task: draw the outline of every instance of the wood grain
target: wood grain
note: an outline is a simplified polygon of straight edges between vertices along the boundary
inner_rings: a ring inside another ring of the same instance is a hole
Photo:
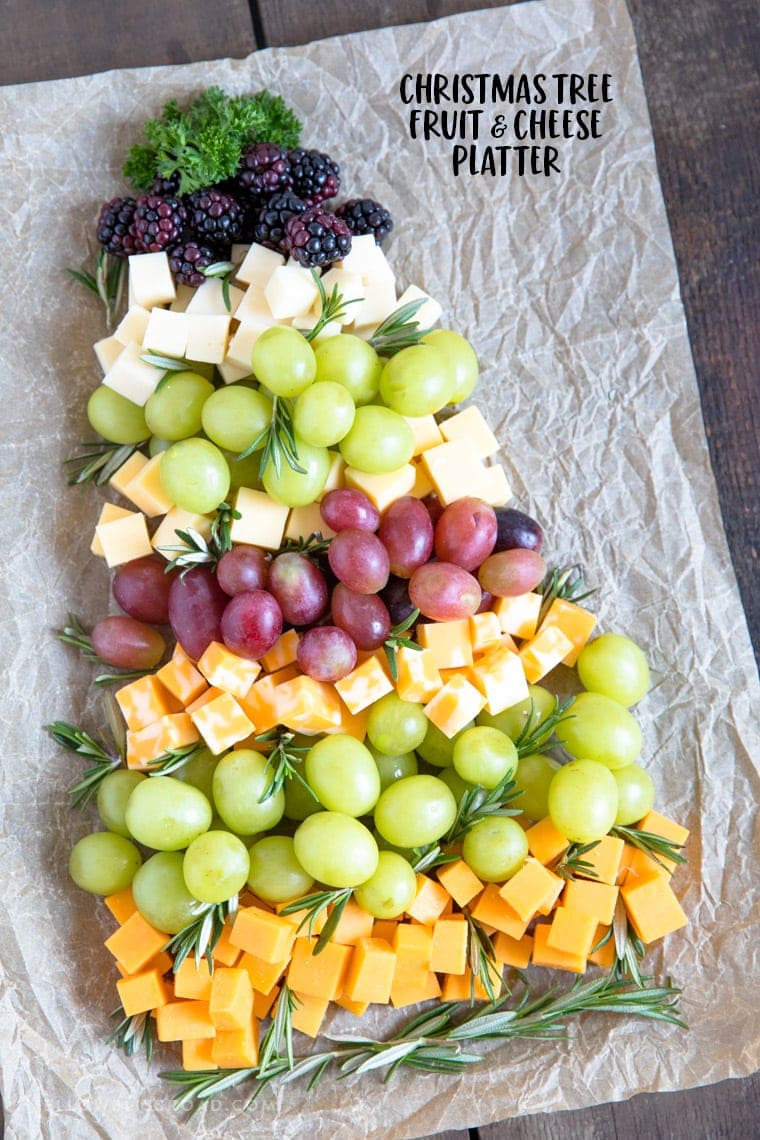
[[[109,69],[181,63],[231,56],[242,57],[257,47],[247,0],[223,0],[223,19],[214,10],[214,0],[104,0],[2,0],[2,42],[0,46],[0,84],[10,84],[93,73]]]

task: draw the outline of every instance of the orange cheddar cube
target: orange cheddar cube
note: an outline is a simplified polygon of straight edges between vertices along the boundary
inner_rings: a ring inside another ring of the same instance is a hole
[[[565,836],[560,833],[553,823],[551,817],[547,816],[526,830],[526,836],[528,843],[530,854],[544,865],[550,864],[560,857],[569,846],[569,842]]]
[[[341,704],[333,685],[325,682],[321,682],[305,675],[301,675],[276,686],[276,704],[279,722],[293,731],[313,734],[325,732],[331,728],[338,729],[341,722]]]
[[[398,924],[397,920],[375,920],[373,926],[372,937],[386,940],[392,947],[394,944],[395,931]]]
[[[264,676],[257,680],[246,695],[239,703],[248,717],[254,725],[257,734],[266,733],[279,723],[279,712],[277,704],[277,689],[280,684],[299,675],[295,666],[287,666],[278,671]]]
[[[213,1038],[200,1039],[186,1039],[182,1041],[182,1066],[185,1071],[202,1071],[215,1069],[219,1067],[212,1057]]]
[[[581,650],[586,643],[596,624],[596,616],[577,604],[562,598],[555,598],[550,607],[541,625],[541,633],[551,628],[557,628],[571,641],[571,647],[562,660],[567,666],[574,666]]]
[[[573,647],[572,641],[557,627],[541,628],[534,638],[524,644],[519,652],[526,678],[529,683],[537,683],[563,661]]]
[[[275,984],[267,994],[261,993],[254,989],[253,1000],[253,1015],[258,1020],[262,1020],[269,1015],[280,991],[280,987]]]
[[[313,953],[317,939],[304,938],[295,941],[287,976],[289,987],[299,993],[329,1001],[341,993],[353,948],[329,941],[318,954]]]
[[[121,891],[104,897],[104,902],[111,913],[119,924],[123,924],[137,909],[132,892],[131,887],[127,887]]]
[[[468,620],[470,640],[474,653],[479,653],[499,643],[503,634],[498,617],[493,611],[486,611],[471,616]]]
[[[438,919],[433,926],[431,949],[430,967],[435,973],[464,974],[467,964],[468,942],[468,924],[461,916]]]
[[[300,993],[294,993],[297,1004],[291,1018],[293,1027],[308,1036],[314,1038],[318,1035],[320,1027],[329,1006],[329,999],[322,998]]]
[[[344,993],[336,999],[335,1004],[351,1013],[355,1016],[360,1017],[364,1014],[369,1007],[369,1002],[352,1001]]]
[[[629,860],[629,878],[647,878],[654,874],[658,874],[668,878],[673,874],[678,864],[664,856],[658,856],[659,862],[640,849],[634,848]],[[682,847],[688,838],[689,832],[685,827],[653,810],[652,810],[636,825],[636,830],[659,835]]]
[[[304,908],[284,914],[282,917],[294,925],[296,932],[296,937],[308,937],[321,934],[330,912],[325,908],[315,916],[310,916],[308,909]],[[275,907],[275,913],[280,914],[284,908],[292,904],[286,903],[278,903]],[[309,898],[307,894],[304,898]]]
[[[158,1039],[163,1042],[212,1038],[216,1036],[216,1029],[210,1018],[208,1001],[192,1000],[172,1001],[159,1008],[156,1014],[156,1028]]]
[[[216,1065],[223,1069],[254,1068],[258,1063],[258,1022],[251,1016],[246,1025],[235,1029],[218,1030],[211,1046],[211,1055]]]
[[[245,696],[261,671],[261,667],[258,662],[241,657],[230,650],[221,642],[211,641],[197,663],[197,668],[211,685],[238,698]]]
[[[255,906],[239,908],[229,936],[230,943],[234,946],[271,963],[278,963],[288,958],[295,938],[295,927],[287,918],[276,915]]]
[[[251,953],[244,952],[239,959],[239,967],[247,971],[255,994],[264,995],[272,992],[282,976],[289,963],[289,956],[283,960],[271,963]],[[264,1016],[258,1012],[256,1016]]]
[[[159,970],[154,968],[144,972],[130,975],[117,981],[116,985],[124,1012],[128,1017],[162,1007],[169,1001],[169,993]]]
[[[244,739],[254,732],[254,726],[230,692],[223,692],[200,707],[196,707],[190,715],[195,725],[207,746],[214,755],[218,755]]]
[[[468,965],[462,974],[449,974],[445,976],[441,996],[443,1001],[453,1001],[462,1002],[475,1000],[484,1001],[492,1000],[480,974],[473,977],[471,969]],[[502,979],[499,964],[491,963],[488,967],[488,971],[493,994],[495,998],[500,995],[502,987]]]
[[[470,627],[469,618],[443,622],[420,623],[416,630],[416,638],[419,644],[429,650],[438,669],[453,669],[470,666],[473,662],[473,650],[470,638]]]
[[[433,698],[424,707],[425,714],[447,737],[451,738],[469,723],[485,705],[485,697],[461,674],[453,675]]]
[[[271,674],[296,663],[297,650],[299,639],[299,635],[296,630],[292,629],[281,634],[273,646],[260,660],[261,665],[266,672]]]
[[[642,879],[631,882],[629,876],[619,890],[632,926],[643,943],[648,944],[685,926],[688,920],[679,902],[665,877],[655,876],[647,880]]]
[[[225,923],[215,946],[212,952],[212,959],[215,965],[232,966],[236,965],[242,950],[231,942],[231,936],[232,928],[229,924]]]
[[[607,926],[612,924],[618,893],[618,888],[612,885],[591,880],[574,879],[568,882],[565,887],[562,900],[563,905],[569,909],[592,915],[598,923]]]
[[[161,952],[169,939],[165,933],[158,931],[148,923],[137,910],[105,941],[105,946],[118,962],[122,964],[129,974],[133,974],[138,972],[149,964],[153,958]]]
[[[182,704],[166,689],[155,675],[148,674],[131,682],[117,690],[115,696],[129,730],[139,730],[153,723],[166,715],[183,711]]]
[[[395,975],[391,991],[391,1004],[397,1009],[436,998],[441,997],[441,987],[435,972],[421,970],[416,976],[410,976],[404,981],[398,980]]]
[[[401,986],[408,980],[419,979],[420,974],[427,974],[430,968],[430,960],[432,945],[432,927],[400,922],[396,927],[393,938],[393,948],[396,954],[396,962],[394,978]]]
[[[501,896],[499,885],[494,883],[488,883],[471,910],[472,917],[486,927],[496,931],[502,931],[519,941],[524,935],[530,920],[522,918],[508,902]]]
[[[499,890],[500,897],[507,902],[522,920],[529,922],[542,907],[550,907],[559,895],[563,885],[563,879],[547,870],[536,858],[528,857],[522,867]]]
[[[421,648],[417,650],[402,646],[396,653],[397,674],[396,691],[402,700],[423,703],[431,699],[443,684],[432,650]]]
[[[587,878],[613,885],[617,882],[624,848],[624,841],[616,836],[605,835],[596,845],[583,855],[583,861],[590,864],[590,870],[577,872],[578,878]]]
[[[436,869],[437,878],[459,907],[463,907],[469,904],[483,889],[484,885],[471,869],[463,860],[459,859],[455,862],[444,865]]]
[[[415,897],[407,908],[407,914],[416,921],[425,925],[432,925],[444,912],[450,900],[448,892],[442,884],[419,872],[416,877],[417,885]]]
[[[369,657],[345,677],[335,683],[334,687],[351,713],[355,714],[367,708],[393,689],[393,683],[375,655]]]
[[[485,699],[485,708],[488,713],[495,715],[529,697],[529,691],[520,657],[506,646],[496,646],[487,651],[467,672],[468,678]]]
[[[170,661],[156,672],[156,676],[168,691],[185,707],[203,693],[207,686],[205,679],[178,643]]]
[[[534,941],[532,959],[534,965],[560,969],[579,974],[585,973],[587,958],[550,947],[548,943],[548,938],[551,927],[546,923],[537,923],[533,932]]]
[[[396,955],[392,948],[383,940],[370,937],[362,937],[355,943],[345,978],[343,997],[353,1002],[370,1003],[387,1003],[390,998],[395,969]]]
[[[536,632],[540,610],[543,599],[542,595],[534,592],[509,597],[500,598],[494,603],[493,610],[499,621],[502,632],[521,639],[532,638]]]
[[[189,714],[185,712],[167,714],[140,730],[127,730],[127,766],[134,770],[145,770],[150,768],[152,763],[171,750],[179,749],[199,741],[200,736]]]
[[[209,1001],[209,1015],[217,1030],[229,1030],[244,1029],[251,1019],[253,1006],[253,993],[250,976],[244,968],[217,967],[212,976],[211,991]]]
[[[121,493],[149,518],[165,514],[175,505],[164,490],[160,477],[161,454],[157,454],[144,463],[122,487]]]
[[[495,934],[492,942],[495,960],[499,963],[519,969],[525,969],[531,961],[533,946],[533,936],[526,934],[519,940],[504,932],[500,931]]]
[[[609,926],[599,924],[597,928],[594,937],[592,949],[588,956],[588,961],[604,969],[611,969],[615,961],[615,943],[614,936]]]
[[[212,976],[210,972],[208,963],[205,957],[196,964],[194,954],[189,954],[182,962],[174,974],[174,993],[176,998],[201,1000],[208,1001],[211,995]]]
[[[162,977],[173,970],[173,959],[171,955],[165,951],[161,950],[150,958],[148,962],[137,971],[131,971],[126,968],[123,963],[116,961],[116,967],[121,977],[132,976],[135,972],[140,973],[144,972],[149,969],[155,969]],[[170,992],[174,983],[167,980],[167,991]]]
[[[352,946],[357,944],[359,940],[372,937],[374,918],[359,905],[354,899],[350,898],[343,911],[335,929],[331,936],[332,941],[345,945]]]
[[[574,911],[565,906],[558,906],[554,911],[546,942],[548,948],[560,951],[586,959],[594,944],[597,923],[594,916],[580,911]]]

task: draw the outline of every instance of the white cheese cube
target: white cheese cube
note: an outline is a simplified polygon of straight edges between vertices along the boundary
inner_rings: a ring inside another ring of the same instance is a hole
[[[403,416],[412,430],[414,437],[414,447],[413,456],[417,456],[429,448],[440,444],[443,440],[440,428],[433,414],[414,417]]]
[[[330,462],[327,478],[323,488],[318,498],[318,502],[331,490],[342,488],[344,485],[344,473],[346,466],[345,461],[339,452],[328,451]]]
[[[224,360],[228,347],[231,317],[227,315],[193,315],[188,318],[188,329],[186,354],[187,360],[217,364]]]
[[[171,311],[178,312],[185,312],[190,302],[195,294],[195,289],[190,286],[183,284],[179,284],[176,289],[176,297],[169,307]]]
[[[364,282],[364,299],[358,304],[351,306],[353,322],[357,328],[371,326],[376,327],[386,319],[397,307],[394,279],[385,275],[381,275]]]
[[[108,371],[115,362],[125,345],[119,341],[115,336],[110,336],[97,341],[93,346],[94,350],[99,363],[104,373]]]
[[[413,319],[417,321],[420,329],[430,328],[438,322],[442,313],[442,306],[421,289],[414,285],[410,285],[397,300],[397,309],[409,302],[420,300],[425,301],[417,311]]]
[[[183,358],[186,350],[188,331],[188,318],[186,314],[159,308],[155,308],[150,313],[148,322],[143,339],[143,345],[145,350],[175,358]]]
[[[230,307],[228,308],[224,298],[223,282],[219,279],[209,278],[195,290],[186,310],[189,314],[214,315],[220,315],[225,316],[233,314],[243,297],[243,291],[233,286],[228,286]]]
[[[129,279],[131,294],[135,302],[149,310],[156,305],[174,302],[176,295],[176,290],[167,255],[165,252],[156,252],[133,255],[129,257]]]
[[[313,329],[317,323],[318,317],[312,314],[308,314],[304,316],[292,318],[292,327],[302,331],[309,331]],[[328,321],[314,339],[315,342],[340,334],[342,330],[341,324],[337,321]]]
[[[235,505],[236,509],[240,514],[240,518],[233,519],[230,531],[233,543],[243,543],[273,550],[277,549],[281,544],[290,509],[282,504],[277,503],[264,492],[245,487],[238,489]]]
[[[217,370],[225,384],[233,384],[252,375],[251,369],[250,365],[239,364],[230,360],[229,355],[224,361],[217,365]]]
[[[109,568],[119,565],[150,554],[152,550],[145,517],[142,513],[131,513],[96,526],[96,536]]]
[[[135,513],[110,503],[105,503],[101,510],[97,525],[101,525],[119,518],[123,518],[131,515]],[[91,543],[90,552],[99,557],[104,557],[104,552],[97,534],[97,526]]]
[[[267,301],[263,287],[255,284],[249,286],[243,294],[234,311],[234,317],[242,323],[252,324],[262,329],[281,323],[273,315]]]
[[[291,509],[284,533],[284,538],[296,540],[300,538],[307,538],[312,534],[319,532],[323,538],[331,538],[336,534],[322,519],[318,501],[304,506],[299,506]]]
[[[285,319],[305,315],[319,296],[318,288],[310,272],[302,267],[294,265],[282,266],[275,269],[264,289],[266,299],[274,318]]]
[[[140,305],[131,305],[115,330],[113,335],[123,346],[133,342],[142,343],[150,316],[149,310]]]
[[[129,343],[122,351],[103,379],[104,384],[139,406],[144,406],[157,385],[162,375],[162,371],[140,359],[144,350],[140,344]]]
[[[154,549],[170,562],[177,553],[168,548],[179,546],[184,547],[188,546],[178,536],[177,531],[185,531],[192,530],[199,534],[206,539],[210,538],[212,520],[210,516],[188,511],[178,507],[172,507],[167,513],[154,533],[151,541]]]
[[[459,412],[440,422],[440,431],[444,440],[449,441],[456,439],[469,438],[481,460],[487,458],[499,451],[499,443],[477,405],[471,404]]]
[[[228,347],[224,362],[225,365],[229,364],[247,369],[246,375],[250,375],[252,371],[252,353],[254,345],[265,329],[253,323],[241,323],[231,340]]]
[[[245,284],[255,284],[262,288],[266,286],[274,270],[285,263],[285,258],[282,254],[254,242],[250,247],[236,274],[236,279]]]
[[[233,243],[231,247],[230,259],[235,266],[239,267],[245,259],[251,247],[250,244]]]
[[[360,276],[365,283],[373,277],[382,276],[394,277],[393,272],[379,245],[375,241],[373,234],[353,236],[350,251],[344,259],[337,263],[337,267]]]
[[[512,490],[508,482],[507,476],[502,465],[498,463],[484,468],[484,483],[480,497],[494,507],[504,506],[512,497]]]
[[[336,286],[346,303],[344,316],[339,320],[342,325],[351,324],[355,318],[355,311],[365,295],[365,287],[360,275],[344,269],[334,267],[322,276],[322,283],[328,298]]]

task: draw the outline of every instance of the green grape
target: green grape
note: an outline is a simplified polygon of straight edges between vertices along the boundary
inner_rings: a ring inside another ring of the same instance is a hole
[[[295,441],[299,467],[304,471],[295,471],[283,457],[278,475],[274,462],[268,463],[262,479],[263,485],[268,494],[278,502],[291,507],[308,505],[317,500],[324,488],[330,468],[330,455],[326,448],[312,446],[296,436]]]
[[[624,767],[634,762],[640,754],[642,746],[642,735],[640,727],[631,713],[617,702],[601,694],[584,691],[576,697],[572,707],[572,717],[562,724],[559,733],[561,742],[571,756],[596,761],[605,765],[611,770]]]
[[[260,452],[254,452],[242,459],[237,459],[239,453],[223,450],[222,453],[228,464],[230,475],[230,491],[234,491],[242,487],[258,490],[264,489],[259,474],[261,458]]]
[[[214,392],[214,387],[209,381],[191,371],[170,373],[149,398],[145,406],[145,420],[153,434],[167,440],[176,441],[197,435],[201,431],[203,406]]]
[[[384,403],[400,415],[413,417],[434,414],[451,402],[455,375],[444,353],[423,343],[402,349],[389,359],[383,369],[380,379],[380,395]]]
[[[473,825],[464,837],[462,848],[462,858],[475,874],[484,882],[502,882],[512,877],[524,863],[528,853],[528,842],[525,832],[512,817],[485,817]]]
[[[221,448],[237,454],[245,450],[268,428],[272,418],[273,399],[261,391],[237,384],[233,384],[215,391],[204,404],[202,414],[202,427],[209,439]],[[256,450],[264,447],[263,437]]]
[[[315,379],[317,367],[314,350],[302,334],[293,328],[284,326],[274,326],[265,330],[255,342],[252,355],[253,372],[262,385],[275,395],[286,397],[294,397],[304,391]]]
[[[604,765],[590,759],[579,759],[567,763],[556,772],[549,787],[548,804],[549,814],[554,825],[560,833],[573,843],[585,844],[601,839],[614,825],[618,808],[618,789],[613,773]]]
[[[488,726],[476,726],[459,734],[455,742],[453,754],[453,765],[458,774],[467,782],[480,785],[488,789],[493,789],[504,779],[515,772],[518,762],[517,751],[513,742],[506,734]]]
[[[402,700],[395,692],[390,692],[378,700],[370,707],[366,729],[367,736],[376,749],[387,754],[396,755],[412,751],[424,742],[429,723],[421,704]]]
[[[366,746],[355,738],[344,734],[326,735],[312,747],[305,757],[305,772],[308,783],[317,795],[321,804],[330,811],[340,812],[350,816],[359,816],[368,813],[374,806],[380,793],[380,776],[372,754]]]
[[[514,801],[514,806],[520,809],[529,819],[538,820],[545,818],[548,814],[548,800],[549,788],[555,773],[560,769],[560,763],[543,754],[535,753],[521,757],[514,777],[517,790],[521,793]]]
[[[339,450],[348,465],[364,472],[378,474],[391,472],[409,462],[414,451],[414,439],[411,427],[401,415],[390,409],[376,405],[367,405],[357,408],[352,428],[340,442]]]
[[[105,776],[98,787],[96,803],[98,813],[103,824],[109,831],[126,838],[131,838],[125,819],[126,804],[136,785],[147,778],[143,772],[125,769],[117,769]]]
[[[476,717],[476,724],[497,728],[515,741],[519,736],[530,719],[530,730],[536,729],[553,711],[556,703],[554,695],[544,687],[532,684],[528,686],[529,696],[523,700],[495,715],[482,711]]]
[[[185,882],[191,894],[201,901],[207,903],[220,903],[238,894],[247,881],[249,870],[249,855],[246,845],[239,838],[227,831],[209,830],[191,843],[184,854],[183,871]]]
[[[87,404],[87,416],[93,429],[107,441],[122,445],[139,443],[148,439],[151,433],[146,422],[144,409],[107,386],[102,384],[94,390]]]
[[[346,388],[357,406],[368,403],[376,397],[379,389],[379,381],[383,364],[373,347],[361,338],[352,334],[343,333],[319,341],[315,348],[317,370],[316,381],[334,381]]]
[[[292,901],[306,894],[313,886],[314,878],[304,870],[296,857],[293,838],[287,836],[266,836],[250,846],[250,868],[248,878],[248,884],[257,897],[267,902],[277,903]]]
[[[104,896],[119,892],[130,885],[141,862],[140,852],[132,841],[108,830],[87,835],[78,841],[72,849],[69,861],[69,872],[74,883],[82,889],[91,893]]]
[[[284,815],[287,819],[300,822],[309,816],[323,809],[316,795],[298,777],[294,776],[286,780],[284,787]],[[304,764],[303,760],[299,759],[291,764],[305,781]]]
[[[214,773],[213,782],[213,794],[217,812],[228,827],[237,835],[250,836],[267,830],[276,825],[283,816],[285,799],[282,789],[260,802],[260,798],[270,782],[272,773],[266,757],[260,753],[249,749],[235,749],[221,758]]]
[[[477,383],[479,371],[477,356],[469,342],[455,331],[446,329],[436,329],[422,337],[422,343],[431,345],[444,354],[448,365],[454,374],[453,388],[449,400],[451,404],[461,403],[470,397]]]
[[[305,441],[315,446],[327,447],[340,441],[349,431],[354,421],[356,409],[350,393],[344,386],[335,381],[317,381],[296,399],[293,409],[293,423],[296,434]]]
[[[471,722],[451,738],[447,737],[431,720],[427,727],[425,737],[415,750],[423,760],[430,765],[439,768],[446,768],[452,765],[455,744],[460,735],[471,726]]]
[[[461,803],[462,798],[467,791],[471,790],[475,786],[462,779],[453,767],[445,767],[440,770],[439,777],[450,789],[454,795],[458,805]],[[485,796],[485,790],[482,794]]]
[[[637,764],[631,764],[619,769],[614,770],[612,774],[618,787],[618,809],[614,824],[621,826],[629,826],[640,821],[653,807],[655,798],[655,790],[653,781],[647,772]]]
[[[367,827],[354,817],[337,812],[323,811],[310,816],[299,825],[293,838],[295,856],[306,872],[316,880],[330,887],[340,888],[357,886],[371,877],[377,868],[379,852],[376,841]]]
[[[418,765],[417,758],[414,752],[403,753],[398,755],[392,755],[382,752],[370,744],[369,748],[374,758],[380,777],[380,791],[396,780],[418,773]]]
[[[194,437],[173,444],[162,456],[160,467],[160,479],[165,492],[176,505],[186,510],[199,513],[210,513],[226,498],[230,484],[230,469],[220,450],[212,442]]]
[[[640,647],[625,636],[613,633],[605,633],[583,647],[577,661],[577,673],[585,689],[601,694],[628,708],[638,702],[648,691],[650,684],[650,673],[646,657]]]
[[[168,934],[176,934],[196,918],[198,909],[198,901],[188,890],[183,874],[183,854],[179,852],[160,852],[147,859],[136,875],[132,883],[132,890],[136,906],[144,919],[158,930]]]
[[[139,783],[132,792],[127,803],[125,815],[126,826],[136,841],[157,851],[174,851],[186,848],[190,842],[209,828],[212,817],[212,809],[208,799],[197,789],[171,776],[155,776]]]
[[[216,756],[206,747],[201,747],[175,772],[175,778],[200,790],[209,801],[213,804],[213,775],[220,758]]]
[[[382,792],[375,807],[374,818],[377,829],[388,842],[399,848],[409,848],[420,847],[439,839],[452,827],[457,811],[457,804],[453,794],[447,785],[435,776],[415,775],[396,781]]]
[[[167,450],[172,446],[172,441],[166,440],[156,436],[151,436],[148,448],[150,457],[152,458],[156,455],[161,454]]]
[[[355,889],[354,896],[361,907],[376,919],[389,919],[397,917],[404,913],[415,897],[417,886],[416,876],[409,862],[401,854],[383,849],[379,854],[377,868],[372,876]]]

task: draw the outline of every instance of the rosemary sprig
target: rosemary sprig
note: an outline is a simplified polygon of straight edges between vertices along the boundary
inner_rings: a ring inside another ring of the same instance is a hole
[[[324,949],[335,931],[345,908],[353,893],[352,888],[339,888],[309,894],[291,902],[281,909],[280,914],[285,915],[305,912],[298,926],[298,931],[308,924],[308,933],[310,937],[314,934],[317,921],[327,909],[332,908],[328,916],[313,948],[313,954],[316,955]]]
[[[68,625],[64,626],[62,630],[57,631],[57,637],[62,643],[71,645],[78,649],[86,659],[107,664],[95,651],[92,647],[90,636],[76,614],[70,612]],[[96,686],[103,686],[120,683],[144,676],[150,670],[119,670],[121,671],[95,675],[93,682]]]
[[[172,374],[186,370],[190,367],[187,361],[154,352],[149,350],[139,356],[141,360],[163,372],[153,392],[159,392]]]
[[[302,335],[310,342],[316,339],[330,321],[342,321],[347,314],[347,306],[360,302],[364,298],[355,298],[347,299],[340,293],[336,283],[328,297],[318,270],[312,269],[311,273],[319,291],[320,305],[320,313],[316,323],[310,330],[302,330]]]
[[[262,1076],[266,1074],[270,1067],[276,1063],[286,1060],[291,1069],[294,1063],[292,1014],[300,1004],[299,1000],[284,981],[277,999],[275,1012],[260,1047],[258,1069]]]
[[[578,979],[568,991],[553,989],[535,997],[527,984],[522,994],[512,1001],[512,995],[474,1007],[467,1003],[443,1003],[416,1016],[384,1042],[367,1037],[329,1035],[330,1049],[294,1058],[292,1065],[285,1059],[271,1063],[264,1074],[259,1067],[225,1072],[163,1072],[159,1076],[180,1088],[174,1100],[178,1109],[194,1103],[195,1108],[227,1089],[251,1082],[255,1085],[251,1102],[263,1087],[309,1077],[309,1089],[315,1086],[329,1070],[339,1079],[351,1074],[386,1069],[386,1080],[398,1068],[404,1066],[423,1071],[460,1073],[483,1060],[483,1051],[471,1048],[522,1038],[566,1038],[568,1022],[589,1012],[641,1017],[686,1028],[677,1008],[680,990],[669,985],[634,987],[629,982],[604,976],[590,980]]]
[[[227,312],[232,313],[232,308],[230,290],[231,279],[235,270],[235,266],[233,262],[229,261],[221,261],[213,263],[201,270],[202,274],[207,278],[212,279],[220,279],[222,296]]]
[[[474,919],[466,906],[463,911],[468,927],[468,957],[471,973],[471,989],[470,998],[471,1004],[475,999],[475,987],[479,978],[490,1002],[494,1002],[497,997],[494,981],[501,978],[501,971],[496,961],[492,940],[480,922]]]
[[[262,478],[268,466],[272,463],[278,478],[281,473],[283,460],[297,473],[306,474],[305,469],[300,466],[294,432],[290,405],[285,398],[275,395],[273,400],[271,421],[249,445],[246,449],[236,456],[235,460],[242,460],[263,446],[259,469],[259,477]]]
[[[631,845],[642,851],[661,867],[668,871],[672,869],[662,860],[666,859],[676,864],[685,864],[688,860],[682,853],[683,845],[658,834],[624,826],[616,826],[611,829],[611,833]]]
[[[403,349],[420,343],[423,337],[430,332],[431,328],[420,328],[419,322],[414,318],[425,302],[425,298],[421,298],[406,303],[389,315],[374,332],[369,342],[381,356],[391,356]]]
[[[212,521],[208,540],[195,529],[178,530],[174,531],[182,544],[159,547],[160,551],[176,555],[167,563],[166,573],[178,569],[184,573],[195,566],[205,565],[212,569],[215,568],[220,558],[232,548],[231,528],[233,520],[241,517],[240,513],[225,501],[217,507]]]
[[[101,248],[96,256],[94,274],[88,270],[66,270],[71,277],[96,295],[105,308],[107,329],[111,329],[114,323],[115,315],[119,308],[123,291],[126,263],[126,259],[114,257]]]
[[[177,971],[182,963],[190,954],[194,955],[196,967],[200,966],[201,961],[205,957],[208,963],[209,971],[214,973],[213,952],[220,938],[228,918],[234,918],[238,905],[238,896],[236,895],[222,903],[197,904],[194,918],[165,944],[164,949],[174,956],[173,971]]]
[[[389,635],[384,644],[384,648],[387,658],[391,675],[394,682],[398,681],[398,673],[397,650],[402,647],[420,651],[423,647],[411,638],[404,636],[417,621],[420,615],[419,609],[415,608],[406,618],[391,629]]]
[[[554,706],[548,714],[542,718],[531,697],[529,714],[525,724],[514,742],[519,759],[529,755],[546,746],[560,724],[571,718],[573,714],[568,711],[573,705],[575,698],[571,697],[562,703],[556,696]]]
[[[67,469],[67,482],[68,486],[89,484],[104,485],[137,449],[137,444],[127,444],[119,445],[109,442],[99,442],[95,441],[82,443],[80,453],[62,462]]]
[[[485,818],[497,816],[513,816],[521,814],[519,808],[509,807],[510,803],[522,794],[509,772],[494,789],[489,790],[477,785],[468,788],[460,800],[456,817],[449,831],[443,840],[444,846],[453,843],[462,838],[476,823]]]
[[[461,857],[457,853],[446,853],[439,844],[432,843],[422,847],[413,849],[414,859],[411,865],[416,874],[433,868],[455,862]]]
[[[566,568],[556,568],[548,572],[535,591],[543,595],[537,626],[540,626],[553,602],[558,598],[573,602],[577,604],[597,592],[597,588],[587,588],[580,566],[576,565]]]
[[[201,745],[191,744],[177,749],[171,749],[150,761],[148,765],[149,769],[148,776],[162,776],[171,775],[185,766],[201,749]]]
[[[132,1057],[140,1048],[144,1050],[147,1062],[151,1061],[153,1049],[153,1028],[152,1019],[149,1012],[127,1016],[121,1006],[110,1015],[116,1017],[121,1015],[121,1019],[115,1030],[106,1040],[107,1044],[115,1043],[118,1048],[123,1049],[127,1056]]]
[[[267,767],[272,773],[268,783],[257,802],[263,803],[282,790],[288,779],[297,779],[317,802],[318,797],[301,773],[302,757],[310,750],[308,746],[293,745],[295,733],[284,729],[276,729],[255,737],[260,741],[274,741],[274,745],[267,757]]]
[[[81,780],[70,788],[71,806],[84,810],[95,796],[102,781],[109,773],[121,765],[126,755],[126,743],[125,732],[113,694],[106,692],[104,696],[105,713],[111,732],[110,748],[108,741],[99,742],[88,733],[67,722],[57,721],[45,727],[52,737],[59,745],[89,761]]]
[[[596,840],[582,845],[574,843],[569,846],[553,869],[554,873],[567,881],[572,881],[578,873],[586,877],[598,879],[598,875],[592,863],[587,860],[583,859],[583,855],[598,846],[599,841]]]
[[[330,548],[331,538],[324,538],[321,531],[315,531],[306,536],[295,538],[285,539],[274,553],[273,557],[285,552],[293,552],[311,555],[319,554]]]
[[[612,926],[605,939],[599,943],[600,948],[611,935],[614,940],[615,958],[613,966],[613,976],[618,980],[631,982],[640,989],[644,987],[644,979],[639,967],[639,961],[644,958],[645,948],[641,940],[632,928],[622,898],[617,899]]]

